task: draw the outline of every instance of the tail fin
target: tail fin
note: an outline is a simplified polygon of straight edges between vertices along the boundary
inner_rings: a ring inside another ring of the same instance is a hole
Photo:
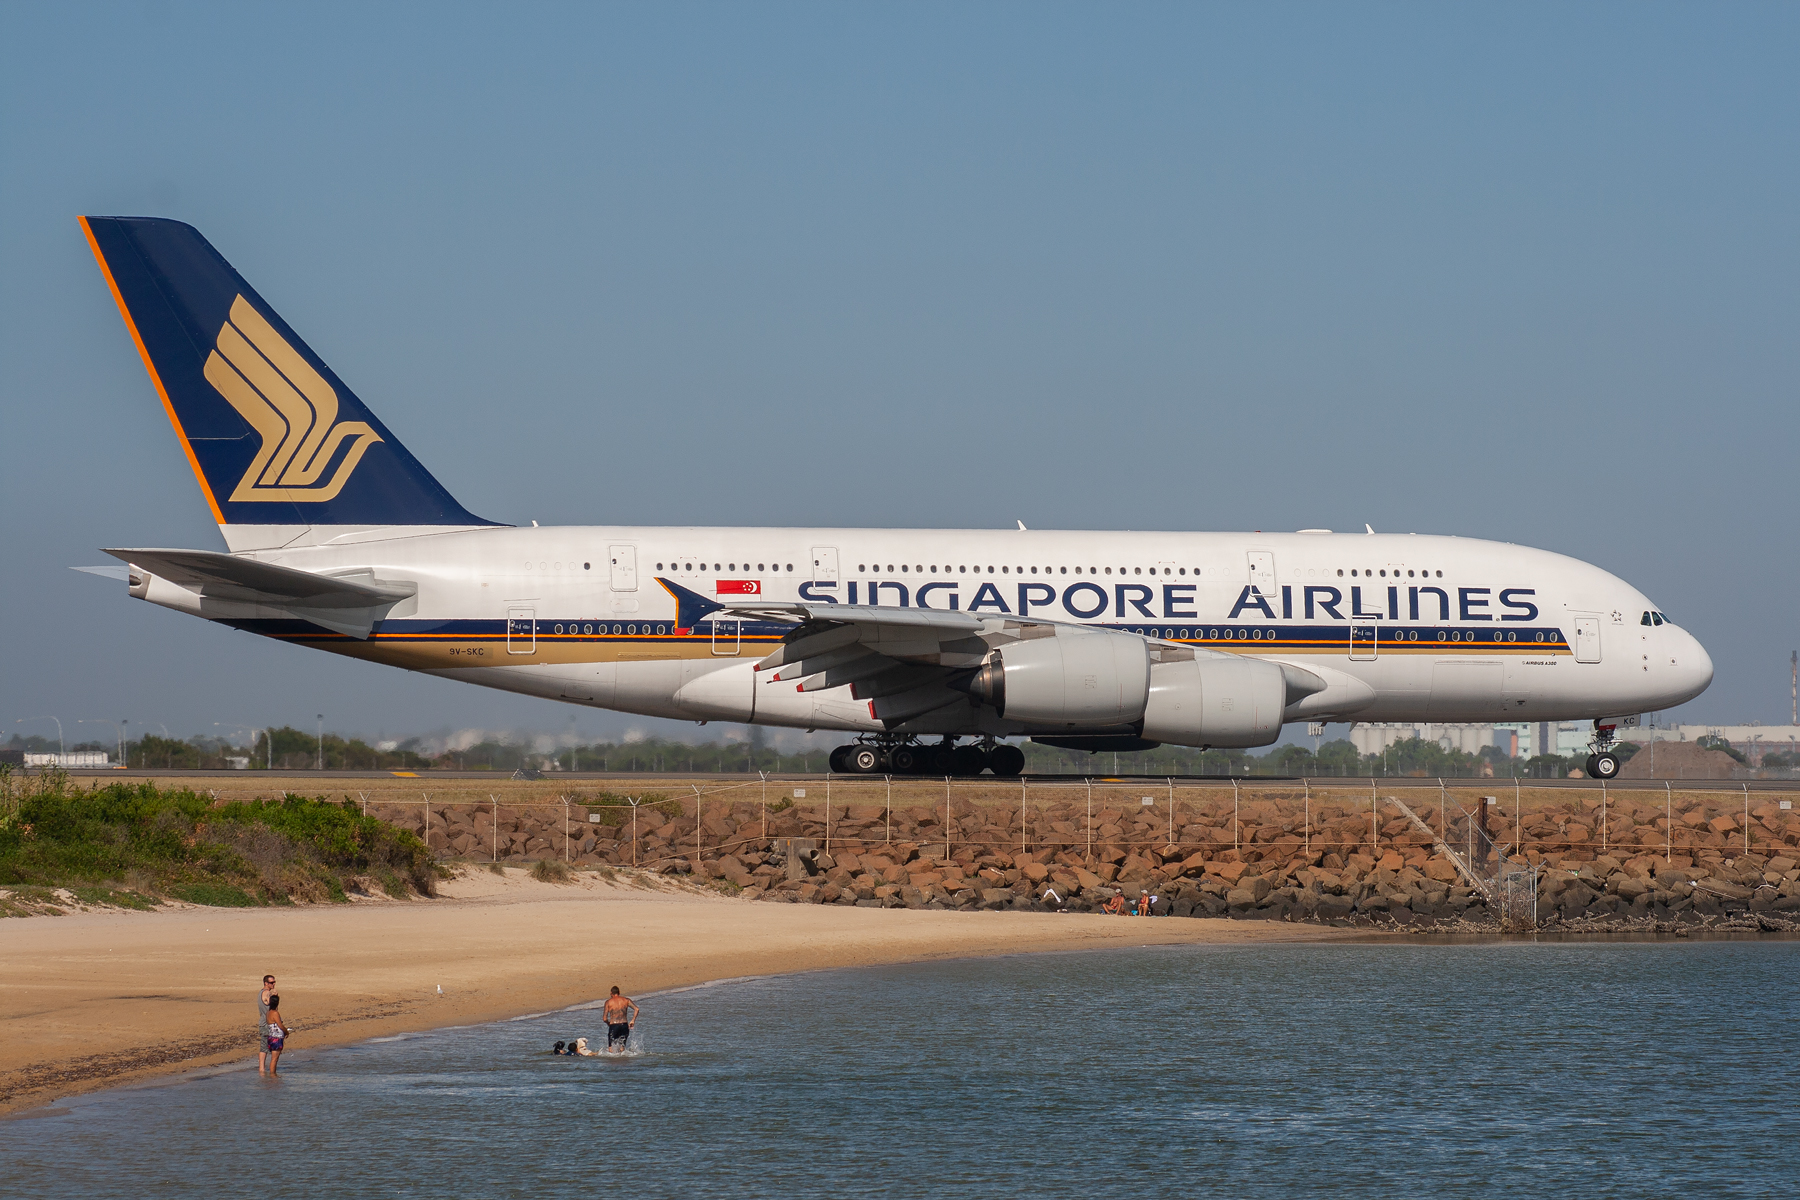
[[[205,239],[191,225],[159,218],[81,217],[82,226],[218,523],[230,526],[475,526],[493,524],[467,513]]]

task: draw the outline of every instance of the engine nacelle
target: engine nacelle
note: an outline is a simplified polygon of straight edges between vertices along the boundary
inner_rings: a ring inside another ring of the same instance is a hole
[[[1281,665],[1244,657],[1220,656],[1154,664],[1141,736],[1152,741],[1185,745],[1246,748],[1271,744],[1279,738],[1289,694],[1289,682]]]
[[[1144,714],[1150,679],[1150,661],[1146,642],[1137,636],[1105,631],[1057,627],[1054,636],[1037,637],[1010,644],[995,652],[963,687],[973,698],[996,709],[1006,719],[1054,728],[1085,729],[1132,725]]]

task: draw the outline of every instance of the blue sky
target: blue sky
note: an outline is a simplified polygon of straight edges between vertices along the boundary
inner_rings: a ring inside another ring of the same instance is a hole
[[[150,4],[9,6],[0,15],[0,389],[6,421],[0,606],[9,634],[0,733],[32,713],[158,721],[186,734],[225,720],[406,733],[459,726],[567,728],[569,710],[279,646],[126,600],[117,584],[68,571],[107,545],[219,546],[219,538],[74,221],[78,212],[168,215],[195,223],[472,512],[501,521],[1227,529],[1378,528],[1508,539],[1578,555],[1631,579],[1704,641],[1717,682],[1680,720],[1785,722],[1795,622],[1794,486],[1800,9],[1770,5],[1050,5],[264,6]],[[581,713],[581,729],[604,734],[625,722]]]

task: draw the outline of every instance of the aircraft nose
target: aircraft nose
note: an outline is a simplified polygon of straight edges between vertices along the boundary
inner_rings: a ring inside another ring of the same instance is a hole
[[[1690,699],[1702,693],[1712,682],[1714,675],[1714,664],[1704,648],[1692,635],[1681,631],[1688,644],[1679,656],[1679,668],[1684,686]]]

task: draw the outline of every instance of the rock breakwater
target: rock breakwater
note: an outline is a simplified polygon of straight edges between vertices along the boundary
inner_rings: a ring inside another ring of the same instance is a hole
[[[607,796],[556,803],[429,805],[387,815],[448,858],[519,863],[554,857],[582,867],[626,866],[706,880],[760,901],[965,910],[1092,911],[1120,896],[1156,915],[1451,928],[1543,927],[1641,929],[1705,926],[1757,929],[1800,929],[1800,818],[1780,800],[1729,793],[1625,795],[1573,791],[1532,805],[1428,792],[1403,806],[1378,788],[1362,795],[1261,789],[1256,799],[1137,797],[1135,806],[1068,787],[1046,788],[1036,801],[1022,788],[1013,804],[992,796],[927,804],[819,803],[784,795],[775,803],[701,797],[628,805]]]

